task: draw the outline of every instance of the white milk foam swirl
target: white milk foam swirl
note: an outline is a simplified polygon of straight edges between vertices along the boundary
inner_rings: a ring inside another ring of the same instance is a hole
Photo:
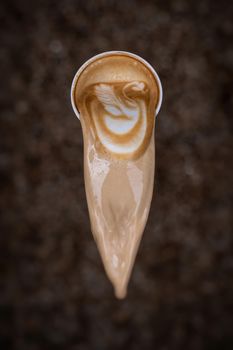
[[[147,110],[143,95],[146,86],[143,82],[133,81],[133,82],[122,84],[120,91],[119,91],[109,84],[101,83],[95,86],[94,93],[104,109],[101,122],[99,115],[95,115],[95,109],[91,105],[91,111],[97,135],[101,143],[107,150],[116,154],[123,155],[137,151],[144,141],[147,129]],[[128,95],[138,92],[138,96],[142,93],[142,98],[138,97],[133,99]]]

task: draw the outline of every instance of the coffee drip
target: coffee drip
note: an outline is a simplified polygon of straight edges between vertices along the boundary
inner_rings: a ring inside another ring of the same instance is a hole
[[[138,248],[148,216],[153,191],[154,177],[155,148],[153,135],[155,115],[161,96],[160,86],[152,71],[143,63],[127,54],[113,54],[101,57],[88,64],[80,74],[73,87],[72,95],[73,103],[80,114],[84,143],[84,168],[85,186],[92,232],[98,247],[107,275],[114,285],[116,296],[122,299],[126,294],[128,281],[130,276]]]

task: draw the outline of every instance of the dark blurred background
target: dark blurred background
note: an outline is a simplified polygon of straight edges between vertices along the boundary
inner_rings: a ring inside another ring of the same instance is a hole
[[[189,349],[233,349],[233,248],[231,203],[232,199],[232,169],[230,123],[232,115],[233,40],[232,1],[218,0],[97,1],[6,1],[2,0],[0,6],[1,46],[0,50],[1,78],[0,101],[1,105],[0,202],[1,210],[0,231],[0,348],[22,350],[60,349],[77,350],[154,349],[158,350]],[[127,298],[121,302],[115,299],[112,288],[104,272],[90,229],[84,189],[82,152],[83,146],[81,127],[71,108],[69,95],[72,78],[82,63],[91,56],[107,50],[126,50],[138,54],[149,61],[159,73],[164,87],[164,101],[156,124],[156,185],[150,215],[131,279]]]

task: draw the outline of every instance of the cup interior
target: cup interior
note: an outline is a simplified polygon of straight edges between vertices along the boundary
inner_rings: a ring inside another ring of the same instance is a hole
[[[130,57],[135,59],[145,65],[150,71],[153,75],[156,81],[159,91],[159,97],[155,112],[155,117],[156,117],[161,107],[162,100],[163,94],[162,87],[160,79],[158,75],[154,69],[149,63],[139,56],[135,54],[129,52],[123,51],[109,51],[94,56],[88,60],[79,68],[74,77],[72,82],[71,91],[71,102],[74,112],[78,118],[80,118],[78,109],[75,102],[75,92],[77,83],[80,76],[88,66],[97,60],[108,56],[117,55],[122,55]]]

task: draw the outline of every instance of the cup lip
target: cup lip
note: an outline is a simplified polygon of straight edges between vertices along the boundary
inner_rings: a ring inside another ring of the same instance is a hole
[[[71,101],[72,107],[76,116],[80,119],[79,111],[78,110],[75,103],[74,94],[77,81],[82,72],[86,69],[88,65],[89,65],[98,59],[108,56],[115,55],[123,55],[131,57],[136,59],[145,65],[151,72],[154,76],[158,85],[159,91],[159,99],[155,112],[155,118],[157,115],[161,107],[163,96],[163,91],[161,82],[159,77],[157,73],[153,67],[144,59],[136,54],[126,51],[120,51],[116,50],[118,51],[107,51],[93,56],[84,63],[77,71],[73,79],[71,87]]]

